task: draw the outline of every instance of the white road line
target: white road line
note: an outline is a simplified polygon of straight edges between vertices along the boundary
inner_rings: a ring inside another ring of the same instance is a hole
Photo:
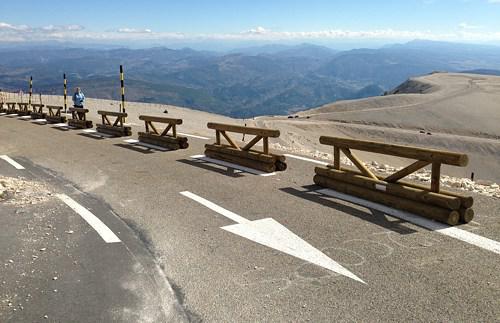
[[[1,155],[0,158],[4,160],[13,166],[17,169],[20,170],[24,170],[25,168],[21,165],[6,155]]]
[[[0,113],[0,116],[7,115],[7,113]]]
[[[330,164],[328,162],[320,161],[304,157],[300,156],[298,156],[290,154],[284,154],[284,156],[291,158],[305,161],[315,163],[317,164],[326,166]]]
[[[116,243],[121,241],[103,222],[88,210],[68,196],[64,194],[57,194],[56,196],[77,213],[97,232],[106,243]]]
[[[115,136],[102,133],[97,132],[97,130],[91,129],[84,129],[83,132],[88,134],[92,136],[98,137],[109,138],[115,138],[113,137]]]
[[[245,223],[250,222],[250,221],[236,214],[217,205],[195,194],[188,191],[185,191],[180,193],[180,194],[189,198],[222,215],[238,223]]]
[[[178,132],[178,134],[183,136],[195,138],[205,140],[209,140],[209,138],[201,136],[194,135]]]
[[[373,209],[428,229],[473,245],[478,247],[495,253],[500,255],[500,242],[477,235],[473,233],[430,220],[426,218],[407,212],[391,208],[381,204],[369,201],[353,196],[345,194],[329,189],[321,189],[316,192],[333,197]]]
[[[345,268],[314,247],[278,222],[271,218],[266,218],[253,221],[248,220],[205,199],[190,192],[187,191],[179,193],[228,218],[237,223],[232,225],[225,226],[220,229],[222,229],[260,244],[314,264],[362,283],[366,283],[365,282]]]
[[[34,119],[36,120],[32,120],[31,122],[36,123],[45,123],[48,121],[45,119]]]
[[[28,116],[21,116],[17,118],[19,119],[31,119],[31,116],[27,115]]]
[[[275,172],[269,173],[239,165],[207,157],[204,155],[196,155],[189,158],[191,158],[211,163],[226,167],[227,167],[240,170],[244,172],[256,175],[265,177],[277,175],[276,174]]]
[[[18,114],[9,114],[5,116],[12,118],[19,116],[18,115]]]
[[[167,151],[170,150],[163,147],[150,144],[141,142],[139,140],[135,139],[127,139],[123,141],[132,145],[136,145],[161,151]]]
[[[70,126],[66,123],[58,123],[56,124],[52,124],[50,125],[54,128],[61,128],[76,129],[75,127]]]

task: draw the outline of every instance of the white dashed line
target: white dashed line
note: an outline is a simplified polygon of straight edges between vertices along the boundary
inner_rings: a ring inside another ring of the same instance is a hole
[[[314,163],[326,166],[330,164],[328,162],[320,161],[304,157],[300,156],[298,156],[290,154],[284,154],[284,156],[291,158],[300,160]]]
[[[142,146],[148,148],[157,150],[162,151],[167,151],[170,150],[163,147],[141,142],[139,140],[135,139],[127,139],[123,142],[133,145]]]
[[[95,137],[110,138],[114,138],[115,136],[98,132],[97,130],[91,129],[85,129],[81,131],[83,132],[90,135]]]
[[[0,158],[4,160],[13,166],[17,169],[20,170],[24,170],[25,168],[21,165],[6,155],[1,155]]]
[[[57,194],[56,196],[77,213],[97,232],[106,243],[116,243],[121,241],[103,222],[88,210],[68,196],[64,194]]]
[[[195,138],[205,140],[209,140],[209,138],[201,136],[194,135],[183,133],[178,132],[178,134],[183,136]]]
[[[454,227],[427,219],[411,213],[391,208],[381,204],[365,200],[360,198],[345,194],[329,189],[323,189],[316,192],[333,197],[385,213],[403,220],[442,234],[462,241],[478,247],[495,253],[500,255],[500,242],[474,234],[470,232]]]
[[[191,156],[191,158],[211,163],[226,167],[227,167],[239,170],[248,173],[256,175],[265,177],[277,175],[276,174],[275,172],[269,173],[239,165],[232,163],[227,162],[220,160],[207,157],[204,155],[194,155],[196,156]]]

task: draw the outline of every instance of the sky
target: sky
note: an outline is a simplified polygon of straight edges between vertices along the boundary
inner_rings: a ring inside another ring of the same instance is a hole
[[[7,1],[1,0],[0,5],[0,42],[27,42],[51,40],[80,42],[139,43],[208,42],[234,42],[255,41],[280,42],[295,41],[299,42],[374,41],[401,42],[415,39],[500,44],[500,0],[393,0],[381,1],[359,0],[340,1],[330,0],[180,0],[104,1],[91,0],[71,1],[39,0]]]

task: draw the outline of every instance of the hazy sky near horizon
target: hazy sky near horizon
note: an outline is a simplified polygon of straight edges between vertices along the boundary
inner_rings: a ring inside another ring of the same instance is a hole
[[[76,1],[36,0],[0,1],[0,41],[65,40],[107,41],[116,40],[219,40],[228,41],[261,40],[277,41],[282,40],[324,40],[379,39],[399,41],[403,40],[422,39],[500,43],[500,0],[399,0],[383,1],[357,0],[343,1],[321,0],[256,0],[248,1],[226,0],[186,0],[178,1],[146,0],[142,1],[116,0],[100,1],[94,0]]]

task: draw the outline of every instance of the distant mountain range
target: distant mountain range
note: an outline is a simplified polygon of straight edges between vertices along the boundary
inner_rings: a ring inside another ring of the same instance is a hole
[[[166,48],[134,49],[103,49],[61,48],[57,47],[24,49],[6,48],[0,49],[0,88],[27,91],[27,79],[32,74],[34,81],[34,91],[55,94],[62,94],[62,74],[66,72],[70,87],[81,86],[88,97],[119,99],[119,86],[118,65],[124,64],[127,100],[169,104],[188,107],[235,117],[249,117],[259,115],[287,114],[340,100],[380,95],[392,89],[410,77],[429,73],[436,70],[445,71],[500,70],[500,47],[421,41],[415,41],[404,44],[387,46],[379,49],[358,49],[346,51],[338,51],[325,47],[308,44],[294,46],[272,45],[240,49],[232,52],[220,53],[188,49],[174,50]]]

